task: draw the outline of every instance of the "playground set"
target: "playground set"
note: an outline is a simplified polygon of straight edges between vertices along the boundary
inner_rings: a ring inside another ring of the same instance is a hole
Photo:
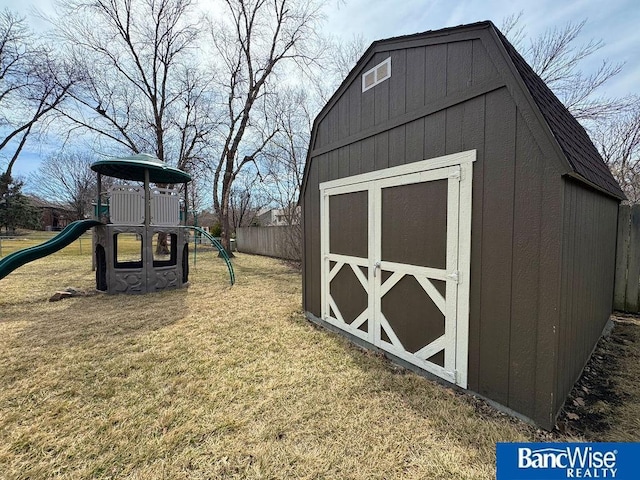
[[[139,294],[183,287],[188,284],[189,264],[189,230],[193,230],[210,241],[218,250],[228,268],[231,286],[235,281],[234,271],[226,251],[218,241],[202,228],[186,226],[187,210],[187,184],[192,180],[188,173],[170,166],[153,156],[146,154],[96,161],[90,168],[97,173],[98,195],[94,219],[79,220],[70,224],[56,236],[45,243],[15,252],[0,260],[0,280],[24,264],[53,253],[69,245],[89,229],[94,228],[94,249],[96,273],[96,289],[111,294]],[[103,204],[102,175],[137,183],[118,185],[110,188]],[[177,189],[158,186],[184,183],[184,211],[180,210],[180,200]]]

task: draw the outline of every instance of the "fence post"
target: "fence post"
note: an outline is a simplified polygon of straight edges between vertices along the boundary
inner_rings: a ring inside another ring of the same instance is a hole
[[[625,298],[625,311],[635,313],[640,311],[639,299],[640,281],[640,205],[635,205],[631,207],[630,223],[629,246],[626,289]]]
[[[624,311],[626,307],[625,305],[629,247],[630,219],[631,207],[627,205],[622,205],[619,207],[618,218],[617,243],[616,252],[616,261],[614,291],[614,309]]]

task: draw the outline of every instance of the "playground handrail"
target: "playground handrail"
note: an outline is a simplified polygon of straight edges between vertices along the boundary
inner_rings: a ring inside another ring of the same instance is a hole
[[[189,226],[183,227],[198,232],[210,241],[218,250],[220,254],[225,261],[229,272],[231,285],[234,285],[235,281],[235,274],[229,257],[225,249],[219,241],[205,230],[199,227]]]

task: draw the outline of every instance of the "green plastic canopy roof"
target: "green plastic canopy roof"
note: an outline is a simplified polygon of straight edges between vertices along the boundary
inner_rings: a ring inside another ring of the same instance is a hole
[[[149,154],[141,153],[133,156],[96,161],[91,165],[91,169],[100,174],[121,179],[144,182],[145,176],[145,170],[149,170],[149,178],[150,182],[158,184],[163,184],[185,183],[191,181],[191,176],[187,173],[177,168],[169,166],[164,162]]]

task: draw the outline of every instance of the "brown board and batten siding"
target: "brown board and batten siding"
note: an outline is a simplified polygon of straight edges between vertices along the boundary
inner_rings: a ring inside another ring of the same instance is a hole
[[[618,201],[590,189],[573,180],[566,180],[564,194],[563,265],[562,272],[561,317],[564,321],[560,324],[559,337],[559,346],[556,408],[560,408],[562,404],[581,372],[604,328],[607,320],[613,308],[613,291],[615,271],[609,267],[615,263],[615,248],[611,246],[616,244]],[[602,248],[603,244],[612,248]],[[594,319],[599,321],[588,321]]]
[[[468,366],[468,388],[550,429],[569,389],[579,374],[607,318],[613,289],[606,286],[615,264],[602,252],[597,266],[605,270],[605,278],[576,290],[569,283],[592,250],[608,248],[613,234],[612,257],[615,253],[615,219],[612,232],[604,234],[611,221],[609,214],[618,201],[591,188],[582,187],[587,193],[581,196],[574,192],[577,182],[565,180],[572,169],[545,121],[491,22],[375,42],[317,118],[314,126],[301,198],[304,218],[304,272],[303,305],[310,318],[321,318],[320,183],[474,149],[477,160],[473,163]],[[363,93],[360,75],[391,56],[392,77]],[[572,334],[580,319],[574,303],[580,294],[593,295],[584,334]],[[578,233],[597,234],[598,240],[574,253],[568,238],[574,238]],[[600,225],[584,232],[579,229],[589,215],[599,216]],[[345,280],[345,288],[359,289],[356,282]],[[571,198],[581,205],[566,206]],[[366,242],[356,234],[351,241]],[[579,340],[582,346],[564,345]],[[586,198],[596,194],[600,200]]]

